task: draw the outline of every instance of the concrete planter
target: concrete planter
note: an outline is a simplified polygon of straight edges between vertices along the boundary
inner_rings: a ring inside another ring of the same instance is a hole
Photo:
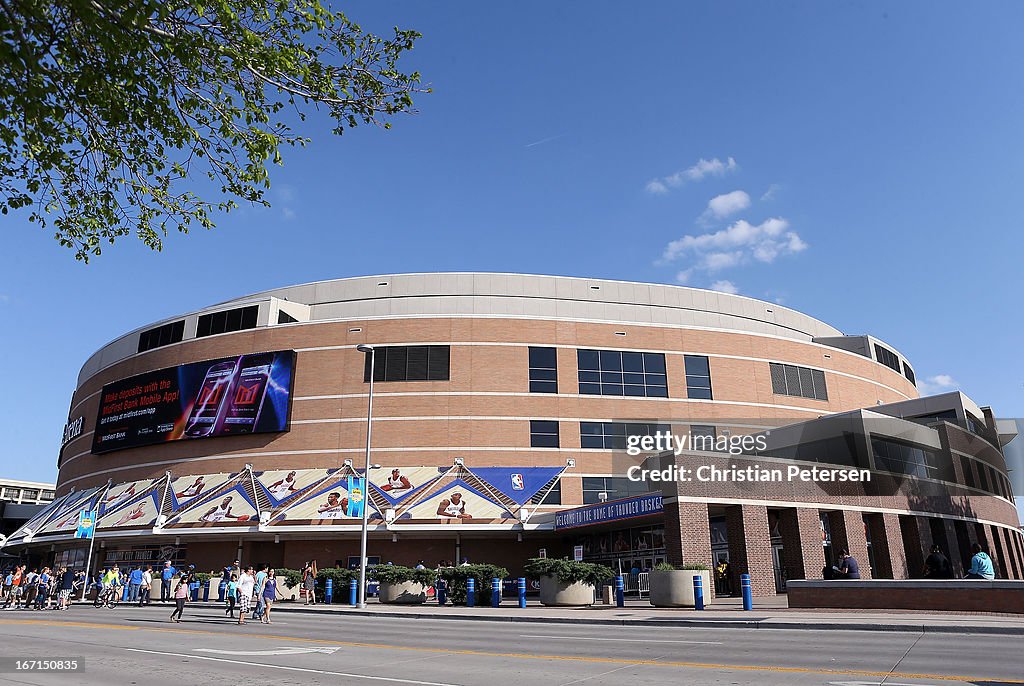
[[[379,588],[379,602],[386,604],[421,604],[425,602],[427,598],[427,586],[416,582],[410,581],[408,582],[384,583],[380,583]]]
[[[708,570],[654,570],[649,573],[650,597],[650,603],[656,607],[695,607],[693,580],[693,576],[700,576],[702,581],[703,594],[705,606],[712,602],[711,574]]]
[[[595,601],[595,591],[593,586],[579,582],[571,584],[560,583],[557,577],[545,576],[540,579],[540,600],[543,605],[561,607],[584,606],[592,605]]]

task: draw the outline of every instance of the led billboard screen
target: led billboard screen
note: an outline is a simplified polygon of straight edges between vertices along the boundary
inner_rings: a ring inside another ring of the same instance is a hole
[[[108,384],[102,390],[100,408],[95,427],[92,453],[98,453],[178,440],[287,431],[290,414],[292,381],[296,353],[290,350],[250,354],[181,365],[150,372]]]

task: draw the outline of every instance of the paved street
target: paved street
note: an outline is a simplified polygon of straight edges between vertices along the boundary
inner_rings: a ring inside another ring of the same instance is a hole
[[[110,610],[81,606],[66,612],[0,612],[0,654],[29,658],[83,657],[84,674],[0,673],[0,683],[93,685],[159,683],[198,684],[399,684],[485,686],[500,684],[724,684],[818,684],[839,686],[1024,683],[1024,666],[1019,637],[877,632],[594,626],[317,615],[281,612],[272,625],[231,623],[217,607],[189,608],[181,625],[167,622],[170,608],[121,608]]]

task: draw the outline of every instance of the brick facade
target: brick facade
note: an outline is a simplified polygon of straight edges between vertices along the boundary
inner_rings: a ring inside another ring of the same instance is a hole
[[[752,592],[754,596],[774,595],[776,591],[771,539],[768,526],[767,507],[752,505],[739,505],[725,508],[728,535],[732,589],[740,589],[740,574],[750,574]]]
[[[819,514],[818,510],[809,508],[789,508],[779,511],[779,530],[782,537],[784,573],[786,579],[821,579],[825,561]]]
[[[840,551],[844,549],[859,563],[860,574],[862,579],[871,579],[872,575],[869,559],[863,515],[859,512],[850,510],[828,512],[831,535],[833,555],[837,558]],[[838,560],[834,558],[833,563],[837,564]]]

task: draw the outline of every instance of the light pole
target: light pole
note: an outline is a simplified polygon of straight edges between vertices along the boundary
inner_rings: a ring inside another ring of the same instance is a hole
[[[357,350],[369,356],[369,385],[367,415],[365,457],[365,469],[364,473],[360,557],[358,605],[361,609],[366,607],[366,601],[365,596],[366,588],[368,521],[369,495],[369,480],[372,425],[372,408],[373,396],[375,351],[373,346],[362,344],[357,346]]]

